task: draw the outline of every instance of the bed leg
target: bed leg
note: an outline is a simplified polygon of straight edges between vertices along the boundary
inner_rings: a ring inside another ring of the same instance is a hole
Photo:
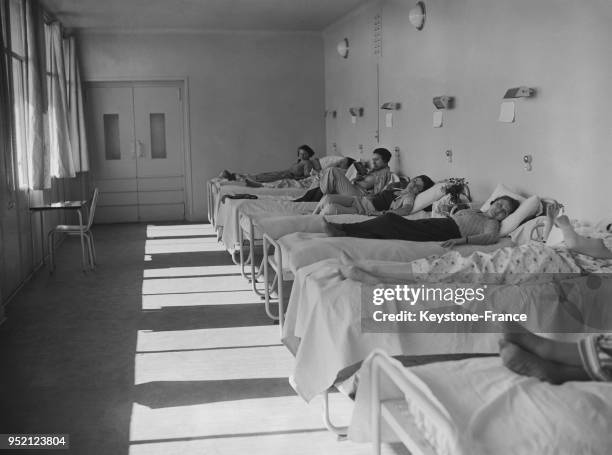
[[[248,280],[245,272],[245,268],[244,247],[244,236],[240,224],[240,211],[237,216],[238,222],[237,221],[238,235],[239,254],[240,268],[240,272],[242,277]],[[248,257],[247,260],[248,262]]]
[[[346,440],[348,432],[348,427],[340,427],[336,426],[331,422],[329,404],[329,390],[326,390],[323,394],[323,403],[324,407],[323,412],[323,417],[326,428],[330,431],[338,436],[338,440]]]
[[[232,262],[236,265],[240,266],[240,257],[239,259],[240,253],[236,254],[238,253],[235,251],[229,256],[231,256]],[[237,255],[238,257],[238,258],[236,257]]]
[[[257,284],[263,275],[263,261],[265,261],[265,257],[257,270],[256,272],[255,268],[254,261],[252,262],[251,267],[251,272],[253,278],[251,282],[252,286],[252,290],[258,295],[263,298],[265,297],[264,292],[263,292],[257,288]],[[265,251],[264,254],[265,256]]]
[[[371,416],[372,427],[371,429],[372,433],[373,455],[381,455],[381,405],[379,395],[379,390],[378,386],[379,382],[379,368],[375,358],[372,362],[371,373]]]
[[[268,316],[273,320],[277,320],[277,317],[271,313],[270,308],[270,292],[273,285],[269,281],[269,267],[268,254],[267,254],[269,247],[268,242],[266,236],[264,236],[263,243],[264,255],[264,259],[263,263],[264,267],[264,290],[265,310]]]

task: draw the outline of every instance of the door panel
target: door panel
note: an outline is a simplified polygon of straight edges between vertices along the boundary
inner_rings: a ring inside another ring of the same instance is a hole
[[[184,186],[184,179],[181,177],[167,177],[163,178],[156,178],[138,179],[138,191],[155,191],[178,190],[182,190]]]
[[[95,217],[96,223],[111,223],[134,222],[138,221],[138,205],[131,205],[129,206],[101,206],[97,207]]]
[[[92,127],[94,176],[101,195],[96,222],[121,222],[165,220],[184,220],[184,174],[183,127],[181,89],[178,85],[158,85],[131,83],[92,84],[88,91],[88,97]]]
[[[137,177],[166,177],[183,176],[182,129],[180,120],[182,116],[180,94],[180,89],[176,87],[134,87],[135,136],[137,143],[138,164]]]
[[[139,193],[139,199],[141,204],[145,204],[149,205],[156,204],[166,204],[171,203],[178,204],[182,203],[184,199],[184,195],[182,190],[180,191],[157,191],[145,192]]]
[[[91,87],[88,92],[88,98],[91,115],[93,154],[94,167],[96,180],[127,178],[136,178],[136,164],[134,134],[132,89],[128,87]]]
[[[104,207],[108,206],[127,205],[137,205],[138,196],[136,192],[107,192],[100,195],[99,205]]]
[[[167,204],[145,205],[139,205],[139,213],[140,221],[172,221],[184,219],[184,203],[178,204]]]

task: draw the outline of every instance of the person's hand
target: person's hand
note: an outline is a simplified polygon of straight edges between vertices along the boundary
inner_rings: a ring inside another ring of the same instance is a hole
[[[440,244],[444,248],[453,248],[454,246],[462,244],[463,242],[460,241],[460,239],[450,239]]]

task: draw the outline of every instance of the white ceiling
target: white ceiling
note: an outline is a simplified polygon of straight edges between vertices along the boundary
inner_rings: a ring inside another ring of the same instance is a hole
[[[103,0],[40,0],[44,7],[68,28],[91,29],[170,29],[193,30],[274,30],[297,31],[319,31],[368,0]]]

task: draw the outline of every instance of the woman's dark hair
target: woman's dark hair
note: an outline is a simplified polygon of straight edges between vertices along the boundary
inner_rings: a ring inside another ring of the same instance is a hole
[[[309,156],[309,158],[311,158],[313,157],[315,153],[311,147],[305,144],[302,145],[297,148],[298,155],[299,153],[299,151],[302,150],[306,151]]]
[[[356,160],[350,157],[347,157],[345,158],[346,162],[346,166],[347,168],[351,166]]]
[[[423,183],[423,188],[422,192],[423,192],[434,186],[434,182],[429,176],[425,175],[419,175],[415,177],[414,176],[413,180],[420,179]]]
[[[386,164],[390,161],[391,157],[392,156],[390,151],[385,148],[376,148],[373,152],[373,154],[378,154],[382,159]]]
[[[508,214],[509,215],[515,211],[517,210],[520,205],[520,202],[515,199],[511,197],[506,195],[503,195],[499,197],[490,202],[492,204],[499,200],[503,200],[507,201],[510,205],[510,210]]]

